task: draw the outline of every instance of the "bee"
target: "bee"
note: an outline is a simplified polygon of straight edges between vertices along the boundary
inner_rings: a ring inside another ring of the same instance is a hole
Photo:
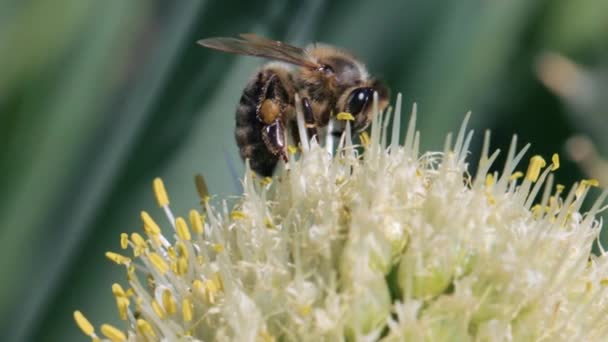
[[[350,54],[333,46],[322,44],[312,44],[303,49],[280,41],[271,40],[252,34],[242,34],[238,38],[218,37],[199,40],[197,43],[205,47],[230,53],[268,58],[274,60],[263,65],[244,88],[236,113],[236,124],[235,135],[240,154],[244,160],[249,159],[251,169],[262,176],[271,176],[280,158],[288,163],[287,136],[290,132],[293,141],[300,141],[296,124],[295,103],[295,94],[299,96],[305,124],[309,137],[318,134],[318,129],[326,127],[332,118],[341,112],[350,113],[353,117],[352,128],[356,131],[364,131],[371,121],[373,113],[372,104],[374,91],[378,93],[378,110],[384,110],[388,103],[389,90],[384,84],[369,74],[364,65]],[[339,135],[340,131],[329,134]]]

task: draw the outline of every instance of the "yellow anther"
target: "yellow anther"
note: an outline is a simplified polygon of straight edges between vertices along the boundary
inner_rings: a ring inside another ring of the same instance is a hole
[[[188,259],[184,257],[179,257],[176,263],[176,270],[178,275],[184,275],[187,273],[188,267]]]
[[[301,305],[299,309],[301,315],[305,316],[309,315],[312,311],[312,307],[309,305]]]
[[[370,145],[370,138],[367,132],[364,131],[359,135],[362,146],[366,147]]]
[[[297,147],[296,147],[292,145],[288,145],[287,149],[290,155],[291,153],[292,155],[297,153],[298,151]]]
[[[133,289],[132,288],[128,288],[126,292],[125,291],[125,295],[128,297],[131,297],[135,295],[135,293]]]
[[[265,227],[269,229],[271,229],[275,228],[274,224],[270,218],[266,217],[264,221]]]
[[[562,193],[565,188],[565,186],[561,184],[557,184],[556,187],[557,193]]]
[[[219,290],[223,290],[224,288],[223,281],[221,276],[219,272],[215,272],[213,276],[213,280],[216,284]]]
[[[104,335],[113,342],[119,342],[126,341],[126,335],[119,329],[109,324],[102,324],[101,327],[101,331],[103,335]]]
[[[126,294],[121,285],[117,283],[114,283],[112,286],[112,292],[115,297],[126,297]]]
[[[209,303],[213,303],[215,302],[215,298],[219,290],[215,282],[209,279],[205,280],[204,284],[205,292],[207,299]]]
[[[175,222],[176,227],[176,231],[179,238],[183,240],[188,241],[191,239],[191,235],[185,220],[183,218],[179,217],[178,217]]]
[[[120,238],[120,245],[123,250],[128,248],[128,234],[126,233],[121,233]]]
[[[198,194],[201,201],[201,204],[206,204],[209,200],[209,193],[207,185],[203,176],[199,174],[198,173],[195,177],[195,184],[197,191]]]
[[[117,297],[116,299],[116,303],[118,310],[120,319],[125,320],[127,320],[128,316],[128,310],[130,302],[128,298],[126,296],[124,297]]]
[[[73,314],[76,323],[83,333],[88,336],[92,337],[94,334],[94,328],[93,326],[80,311],[76,310]]]
[[[153,183],[153,187],[156,199],[159,206],[160,207],[164,207],[168,205],[169,205],[169,199],[163,182],[162,179],[158,177],[154,179]]]
[[[146,249],[147,248],[147,244],[145,240],[140,234],[136,233],[132,233],[131,236],[131,240],[135,246],[134,251],[134,255],[137,256],[141,255]]]
[[[203,265],[204,261],[204,260],[203,256],[199,255],[200,256],[196,256],[198,257],[196,258],[199,265]]]
[[[127,267],[127,276],[128,280],[132,280],[135,275],[135,266],[131,264]]]
[[[144,224],[144,230],[149,234],[154,236],[159,235],[160,235],[161,231],[159,227],[146,211],[142,211],[141,213],[141,217]]]
[[[540,175],[541,170],[546,166],[546,162],[541,156],[537,155],[534,155],[530,160],[530,161],[527,172],[526,173],[526,179],[532,182],[536,181]]]
[[[542,206],[540,204],[536,204],[530,209],[535,218],[537,218],[541,216],[543,209],[542,211]]]
[[[188,298],[184,298],[182,302],[182,313],[183,319],[185,322],[189,322],[192,320],[193,314],[193,306],[192,301]]]
[[[355,120],[354,116],[350,113],[346,112],[341,112],[336,115],[336,119],[338,120],[347,121],[353,121]]]
[[[165,311],[168,315],[172,315],[175,314],[176,310],[176,304],[174,299],[170,291],[171,290],[165,289],[162,294],[162,297],[163,307]]]
[[[599,283],[600,283],[601,286],[608,286],[608,278],[604,278],[602,279],[601,279]]]
[[[217,253],[220,253],[224,251],[224,246],[221,244],[213,244],[212,246],[213,250]]]
[[[169,246],[167,250],[167,255],[168,255],[170,260],[175,260],[177,259],[177,255],[173,246]]]
[[[185,244],[181,242],[177,242],[175,245],[175,249],[177,252],[177,257],[183,257],[187,258],[188,256],[188,250]]]
[[[492,174],[487,174],[485,182],[486,187],[491,187],[495,182],[494,178]]]
[[[560,165],[559,155],[556,153],[555,152],[552,156],[552,162],[551,171],[555,171],[555,170],[559,169]]]
[[[152,300],[152,306],[153,310],[155,313],[160,319],[164,319],[165,315],[165,312],[161,305],[155,300]]]
[[[189,218],[192,229],[196,234],[202,234],[204,231],[204,220],[198,212],[197,210],[191,210],[189,214]]]
[[[586,180],[582,180],[581,183],[587,185],[587,186],[598,187],[599,185],[599,181],[596,179],[584,179]]]
[[[416,168],[416,176],[418,177],[422,177],[423,175],[422,171],[420,169]]]
[[[511,181],[516,180],[524,176],[523,172],[519,171],[517,171],[512,174],[511,175],[509,178]]]
[[[260,181],[262,185],[266,186],[272,183],[272,178],[270,177],[265,177]]]
[[[152,252],[150,253],[149,253],[148,257],[153,266],[156,268],[159,273],[164,274],[169,270],[169,266],[161,256],[156,253]]]
[[[593,288],[593,285],[591,281],[587,281],[585,284],[585,291],[587,292],[591,292]]]
[[[109,251],[105,253],[106,257],[117,264],[122,265],[128,265],[131,263],[131,259],[120,254],[113,252]]]
[[[149,340],[156,340],[156,334],[153,329],[151,325],[146,321],[143,319],[137,319],[136,323],[138,332],[143,335]]]
[[[231,216],[232,220],[241,220],[247,218],[247,216],[244,212],[236,210],[235,210],[231,212]]]

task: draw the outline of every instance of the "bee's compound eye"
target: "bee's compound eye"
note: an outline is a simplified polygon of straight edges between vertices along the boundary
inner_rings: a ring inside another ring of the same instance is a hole
[[[324,64],[319,67],[319,71],[320,71],[325,74],[332,74],[334,73],[334,69],[330,66],[326,64]]]
[[[361,113],[365,108],[365,107],[369,102],[373,95],[373,88],[357,88],[351,92],[347,101],[347,106],[346,111],[354,115]]]

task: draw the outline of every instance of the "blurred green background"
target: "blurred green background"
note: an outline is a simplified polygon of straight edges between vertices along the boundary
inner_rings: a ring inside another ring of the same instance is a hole
[[[570,184],[582,177],[596,177],[607,187],[608,170],[599,155],[608,153],[608,98],[608,50],[608,0],[532,0],[280,1],[163,1],[1,0],[0,7],[0,164],[0,338],[4,341],[66,341],[86,339],[73,323],[72,311],[79,308],[96,326],[107,321],[120,326],[110,288],[113,281],[124,281],[123,270],[104,259],[105,250],[119,250],[119,233],[140,230],[139,211],[143,208],[160,218],[151,190],[152,178],[163,176],[176,213],[184,214],[198,202],[192,175],[204,173],[212,193],[223,196],[239,193],[237,176],[244,170],[233,140],[234,111],[244,84],[262,60],[233,56],[201,48],[194,43],[199,38],[253,32],[299,45],[320,41],[344,47],[366,62],[371,72],[384,78],[395,94],[402,91],[406,105],[417,101],[424,148],[440,148],[446,132],[457,128],[467,110],[473,110],[472,127],[477,131],[476,152],[485,128],[493,130],[492,148],[506,149],[512,134],[518,133],[521,143],[532,142],[532,151],[546,157],[560,151],[564,165],[556,175],[558,183]],[[584,136],[567,145],[578,164],[567,158],[566,140],[577,133]]]

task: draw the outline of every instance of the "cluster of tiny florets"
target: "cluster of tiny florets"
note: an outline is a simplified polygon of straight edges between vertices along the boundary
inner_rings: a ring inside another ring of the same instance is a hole
[[[553,173],[560,165],[555,154],[549,166],[541,156],[532,157],[525,172],[516,170],[529,146],[518,151],[514,138],[501,173],[489,171],[499,152],[490,154],[487,134],[475,175],[470,175],[466,157],[473,133],[466,130],[466,119],[453,144],[449,136],[443,151],[419,153],[419,134],[415,129],[415,108],[402,143],[400,136],[400,97],[396,105],[392,133],[388,135],[388,115],[379,113],[372,124],[371,136],[362,135],[360,145],[353,145],[349,123],[334,152],[312,140],[304,139],[285,170],[281,170],[273,179],[259,179],[248,170],[243,180],[244,194],[231,210],[225,202],[213,205],[204,197],[201,208],[190,211],[185,217],[174,216],[161,179],[153,181],[159,206],[164,209],[169,222],[164,229],[147,213],[142,211],[143,233],[122,234],[120,244],[131,254],[108,252],[106,257],[126,268],[129,284],[111,286],[124,327],[101,325],[101,336],[79,311],[74,312],[77,323],[87,336],[115,341],[197,340],[206,341],[530,341],[534,340],[603,341],[608,337],[608,261],[605,254],[595,255],[590,252],[601,228],[596,216],[606,196],[605,192],[585,215],[579,211],[589,189],[597,184],[592,180],[581,181],[566,192],[564,186],[553,184]]]

